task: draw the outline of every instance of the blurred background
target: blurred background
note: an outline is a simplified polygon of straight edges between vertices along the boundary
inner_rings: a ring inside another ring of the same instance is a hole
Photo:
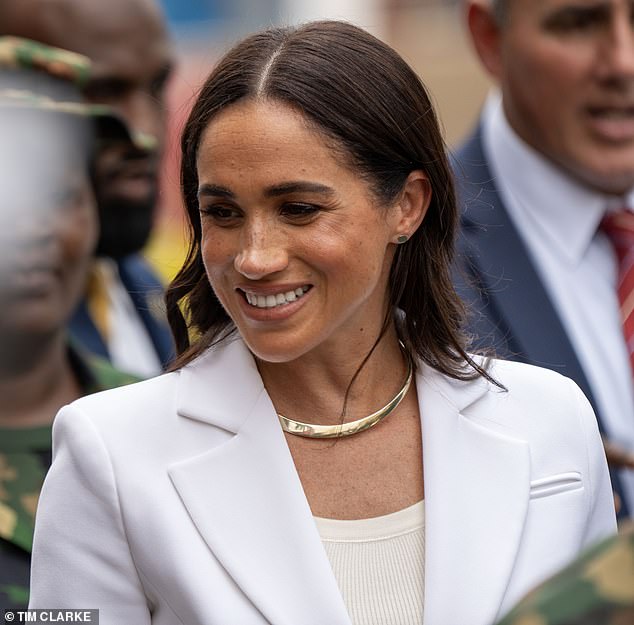
[[[489,82],[473,55],[466,37],[461,0],[161,0],[176,44],[179,64],[169,86],[167,102],[169,119],[168,140],[162,180],[162,192],[157,227],[146,251],[146,256],[168,282],[180,266],[184,254],[182,207],[179,192],[179,135],[196,92],[219,57],[239,38],[267,26],[292,24],[309,20],[329,18],[348,20],[365,28],[395,48],[418,73],[430,91],[444,127],[446,140],[450,147],[456,144],[474,123],[487,91]]]

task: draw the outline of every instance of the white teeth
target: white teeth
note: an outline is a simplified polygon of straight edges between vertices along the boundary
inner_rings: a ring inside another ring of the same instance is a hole
[[[272,308],[292,302],[300,298],[310,289],[307,285],[287,292],[264,296],[251,293],[245,291],[245,296],[248,303],[253,306],[260,308]]]

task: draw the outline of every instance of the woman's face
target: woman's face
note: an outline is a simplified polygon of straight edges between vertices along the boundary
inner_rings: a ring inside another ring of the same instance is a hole
[[[50,132],[44,145],[28,145],[29,141],[14,142],[12,149],[0,150],[0,178],[4,192],[0,202],[0,249],[4,255],[0,264],[0,300],[3,310],[0,331],[17,335],[21,333],[36,334],[62,330],[84,289],[86,273],[95,246],[98,229],[97,213],[83,155],[80,151]],[[34,139],[30,143],[40,143]]]
[[[287,362],[315,350],[338,346],[365,345],[377,337],[386,310],[387,282],[399,226],[399,211],[379,204],[368,186],[320,134],[308,126],[303,116],[284,104],[268,102],[243,102],[232,106],[215,118],[203,133],[197,160],[203,260],[212,288],[252,352],[260,359],[271,362]]]

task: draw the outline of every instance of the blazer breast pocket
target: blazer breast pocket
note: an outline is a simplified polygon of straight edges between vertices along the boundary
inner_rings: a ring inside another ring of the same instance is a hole
[[[576,471],[562,473],[530,481],[530,499],[537,499],[572,491],[583,489],[583,481],[580,473]]]

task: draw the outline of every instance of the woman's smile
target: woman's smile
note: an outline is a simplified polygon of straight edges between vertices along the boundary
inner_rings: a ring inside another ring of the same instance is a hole
[[[292,317],[309,303],[311,286],[307,285],[282,292],[278,291],[274,294],[264,294],[260,291],[247,291],[237,290],[241,303],[241,308],[246,319],[253,322],[282,322]]]
[[[241,290],[250,305],[262,309],[266,308],[271,309],[280,307],[296,301],[303,297],[310,289],[310,284],[304,286],[286,290],[278,290],[277,288],[273,294],[266,294],[261,292],[246,290]]]

